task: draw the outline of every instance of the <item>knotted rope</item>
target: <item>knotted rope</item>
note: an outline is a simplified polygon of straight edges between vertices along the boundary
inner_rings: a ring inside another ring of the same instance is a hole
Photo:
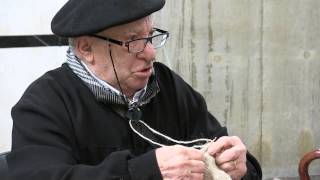
[[[162,147],[167,145],[165,145],[160,143],[152,140],[149,138],[145,136],[133,127],[132,122],[138,122],[145,126],[145,127],[153,133],[169,141],[176,143],[176,144],[185,145],[196,143],[205,142],[201,145],[192,145],[191,147],[193,148],[200,149],[204,154],[205,161],[206,171],[204,175],[204,180],[231,180],[231,177],[226,173],[222,170],[217,167],[214,157],[212,156],[208,153],[207,152],[210,142],[214,141],[215,139],[216,138],[212,139],[201,138],[193,140],[187,141],[180,141],[172,138],[157,131],[151,127],[141,120],[129,120],[129,124],[131,129],[138,135],[145,140],[153,144]]]

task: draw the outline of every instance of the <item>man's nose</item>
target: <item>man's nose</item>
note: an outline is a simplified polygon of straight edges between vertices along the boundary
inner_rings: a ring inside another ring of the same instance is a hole
[[[145,47],[143,51],[137,54],[138,59],[139,58],[142,58],[148,61],[154,60],[155,58],[156,53],[156,49],[154,47],[151,42],[148,42]]]

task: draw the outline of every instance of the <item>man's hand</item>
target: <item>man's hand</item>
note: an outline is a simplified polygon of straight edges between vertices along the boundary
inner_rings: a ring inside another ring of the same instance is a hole
[[[173,146],[167,146],[156,149],[155,153],[156,153],[157,162],[164,180],[176,180],[180,179],[189,180],[203,180],[205,171],[204,154],[199,150],[192,148],[185,147],[180,145],[175,145]]]
[[[235,136],[230,137],[226,136],[222,137],[221,137],[216,141],[211,143],[208,148],[207,152],[215,158],[217,166],[224,171],[230,175],[233,180],[240,180],[245,174],[247,170],[246,163],[246,153],[247,151],[245,146],[239,138]]]

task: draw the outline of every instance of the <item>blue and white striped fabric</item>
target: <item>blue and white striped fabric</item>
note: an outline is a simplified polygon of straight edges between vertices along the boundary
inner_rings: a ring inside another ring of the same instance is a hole
[[[67,63],[68,65],[72,70],[86,85],[92,92],[97,99],[97,100],[102,101],[108,104],[112,104],[123,105],[129,106],[122,96],[122,95],[108,88],[99,82],[96,78],[91,75],[81,62],[81,61],[78,57],[77,58],[70,47],[67,51]],[[148,103],[160,90],[154,74],[153,72],[153,74],[150,78],[149,82],[147,86],[146,91],[140,98],[137,102],[133,103],[137,106],[141,106]],[[126,101],[130,102],[129,100]]]

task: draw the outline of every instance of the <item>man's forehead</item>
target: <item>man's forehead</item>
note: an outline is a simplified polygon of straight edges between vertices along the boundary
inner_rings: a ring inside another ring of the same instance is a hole
[[[125,34],[129,35],[132,34],[136,34],[142,32],[148,32],[152,30],[153,26],[153,22],[151,17],[149,16],[144,18],[143,18],[136,21],[118,26],[114,27],[111,28],[106,30],[107,33]]]
[[[152,30],[153,24],[152,20],[148,15],[148,17],[135,21],[131,23],[125,24],[124,27],[125,25],[124,29],[125,33],[135,33],[143,31],[150,31],[151,28]]]

